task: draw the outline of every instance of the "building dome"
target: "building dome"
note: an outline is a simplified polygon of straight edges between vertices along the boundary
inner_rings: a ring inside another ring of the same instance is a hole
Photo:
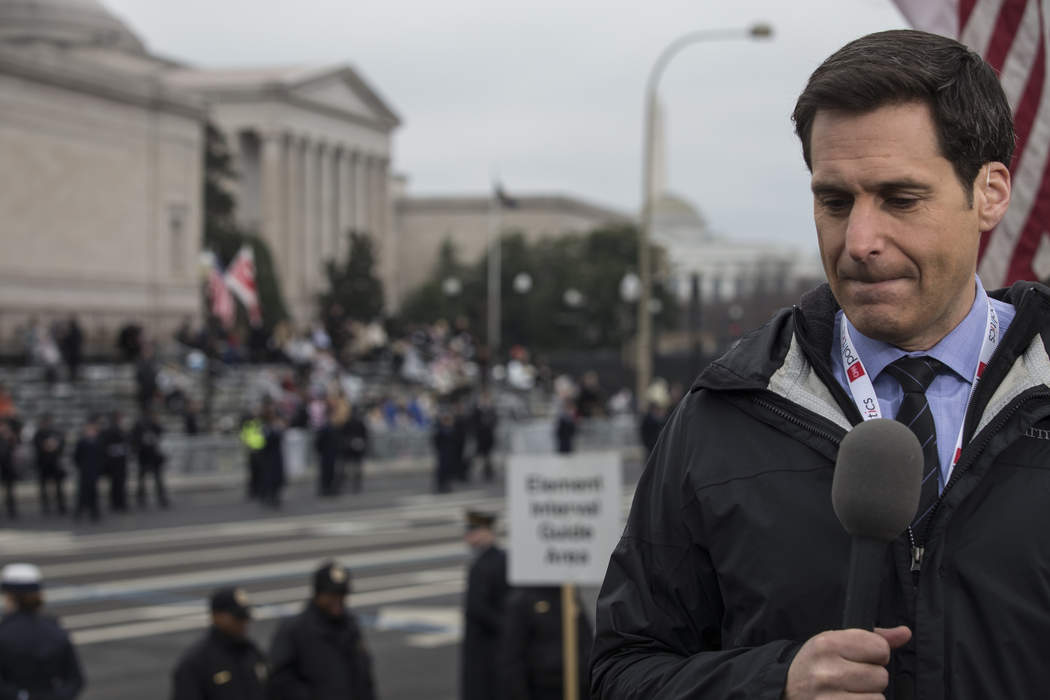
[[[653,203],[651,230],[654,240],[665,244],[674,245],[678,244],[693,245],[704,242],[709,242],[714,239],[705,220],[698,210],[684,198],[664,191]]]
[[[0,42],[22,42],[43,41],[65,45],[88,46],[97,46],[138,53],[145,53],[145,46],[126,24],[111,13],[97,0],[0,0]]]

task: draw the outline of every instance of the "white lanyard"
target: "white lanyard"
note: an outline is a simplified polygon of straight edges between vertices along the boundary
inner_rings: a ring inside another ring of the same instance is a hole
[[[851,394],[864,421],[882,417],[880,406],[871,380],[849,335],[845,316],[841,323],[841,354]],[[978,363],[971,385],[967,406],[972,398],[987,365],[1000,339],[1001,331],[997,314],[989,301],[987,305],[987,331],[984,335]],[[945,477],[946,483],[961,454],[965,421],[965,415],[957,438],[951,464]]]

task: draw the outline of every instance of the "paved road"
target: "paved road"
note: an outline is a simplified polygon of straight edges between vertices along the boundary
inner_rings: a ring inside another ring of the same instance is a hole
[[[206,597],[215,586],[244,585],[256,604],[252,636],[265,650],[280,618],[297,612],[307,598],[310,573],[326,558],[336,558],[354,572],[351,605],[361,617],[373,656],[380,697],[392,700],[457,698],[462,596],[468,553],[462,541],[462,514],[468,506],[504,511],[503,484],[463,486],[451,495],[429,495],[429,478],[423,474],[402,474],[372,479],[365,494],[318,501],[308,483],[292,488],[281,511],[266,510],[244,500],[241,488],[230,485],[177,492],[174,509],[107,517],[99,524],[72,524],[66,520],[47,520],[27,512],[17,529],[0,530],[0,561],[31,560],[42,567],[47,583],[48,608],[72,633],[89,680],[85,700],[160,700],[168,696],[170,671],[180,652],[199,636],[206,625]]]

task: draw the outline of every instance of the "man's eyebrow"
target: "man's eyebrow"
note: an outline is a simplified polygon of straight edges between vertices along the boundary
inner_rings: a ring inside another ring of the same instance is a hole
[[[898,191],[909,191],[923,193],[930,192],[933,188],[928,184],[907,178],[879,182],[875,188],[877,192]],[[813,195],[850,193],[850,188],[826,182],[813,182],[811,188]]]

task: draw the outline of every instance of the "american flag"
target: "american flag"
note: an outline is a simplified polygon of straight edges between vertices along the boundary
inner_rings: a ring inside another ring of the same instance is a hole
[[[1009,210],[997,227],[981,240],[979,272],[985,286],[991,289],[1020,280],[1045,280],[1050,277],[1050,80],[1050,53],[1048,49],[1048,22],[1050,18],[1050,0],[895,0],[897,6],[915,28],[956,38],[982,55],[997,72],[1014,114],[1017,146],[1010,168],[1012,179],[1012,195]]]
[[[237,297],[248,311],[250,323],[255,326],[261,325],[262,319],[255,279],[256,274],[253,251],[249,245],[243,245],[227,268],[225,275],[225,284]]]
[[[210,300],[210,309],[212,314],[219,319],[224,328],[230,329],[234,324],[235,316],[234,300],[225,281],[217,260],[214,255],[210,255],[208,265],[208,296]]]

